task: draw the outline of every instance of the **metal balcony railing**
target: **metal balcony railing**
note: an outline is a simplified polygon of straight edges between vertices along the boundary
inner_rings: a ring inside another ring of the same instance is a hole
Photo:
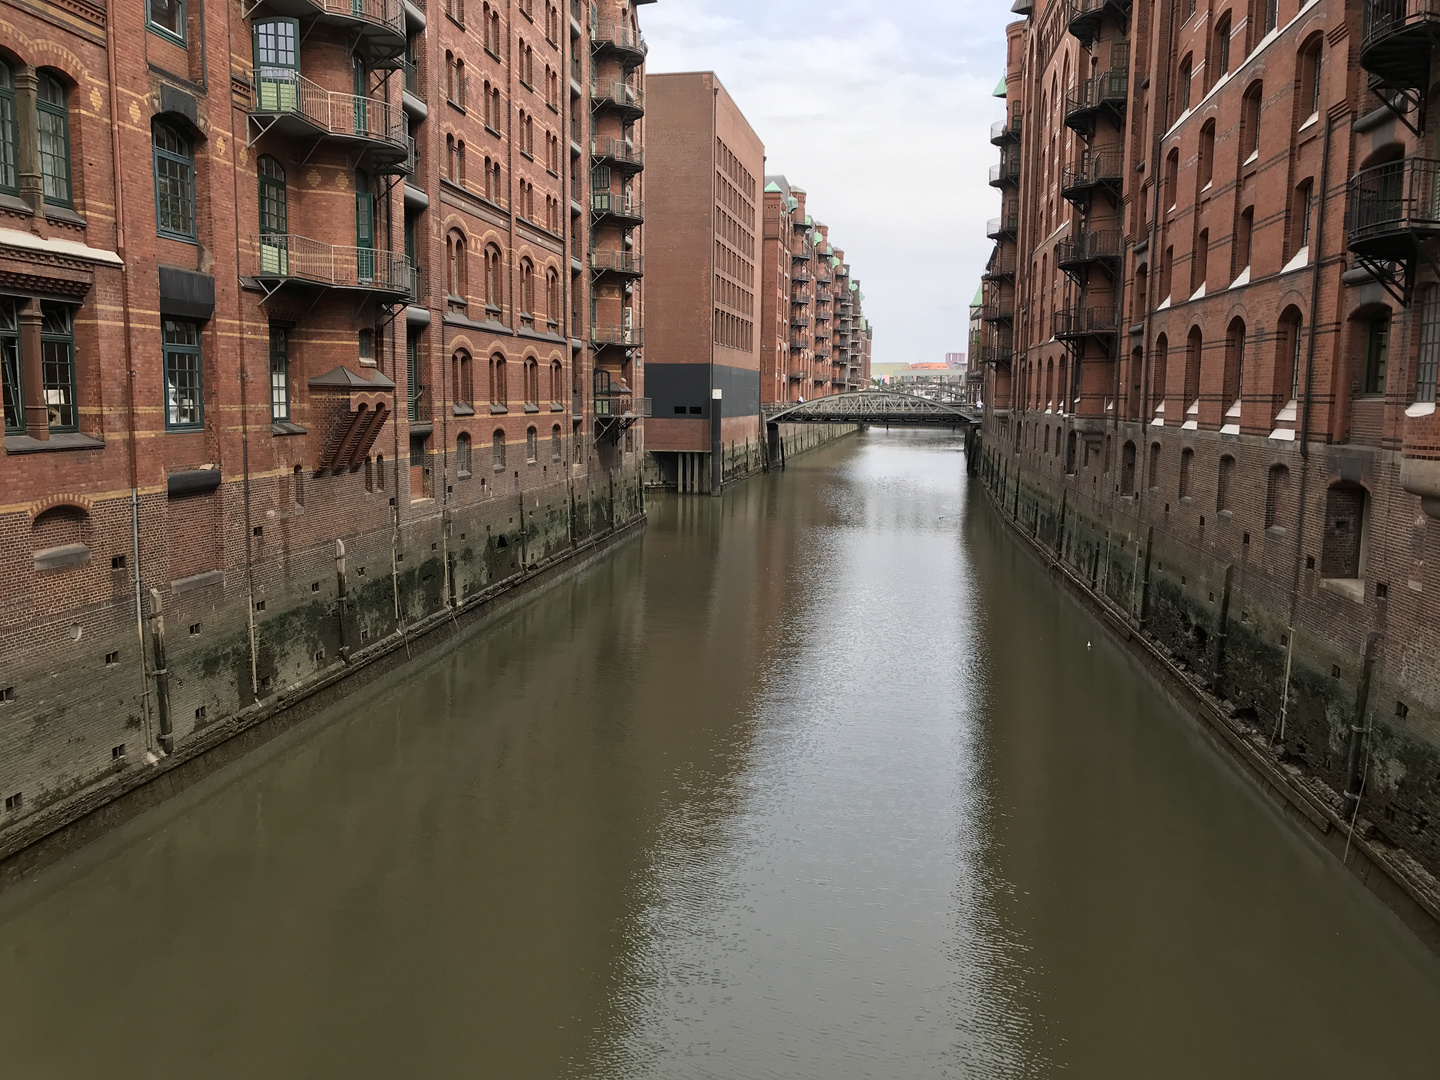
[[[999,253],[994,256],[982,276],[988,280],[1000,280],[1014,277],[1016,270],[1016,259],[1014,253]]]
[[[801,328],[808,327],[811,323],[811,316],[802,312],[800,313],[792,314],[790,322],[792,327],[797,328]]]
[[[348,22],[359,22],[389,31],[403,40],[405,36],[403,8],[399,0],[305,0],[305,5],[323,16]]]
[[[791,273],[791,278],[792,284],[802,284],[812,282],[812,276],[808,268],[803,265]]]
[[[1002,161],[997,165],[991,166],[989,173],[989,182],[991,186],[1001,186],[1006,184],[1018,182],[1020,171],[1020,155],[1007,151],[1002,154]]]
[[[799,261],[808,261],[814,254],[814,248],[808,243],[802,241],[791,251],[792,259]]]
[[[1119,230],[1089,230],[1079,232],[1069,239],[1056,244],[1056,265],[1064,269],[1068,266],[1075,266],[1088,262],[1100,260],[1113,261],[1119,260],[1123,254],[1123,233]]]
[[[1380,77],[1385,85],[1404,88],[1423,87],[1429,67],[1431,46],[1440,27],[1440,0],[1365,0],[1362,10],[1362,34],[1359,60],[1365,69]]]
[[[257,72],[251,113],[263,117],[294,117],[323,134],[341,138],[360,139],[387,145],[403,153],[407,148],[408,135],[403,110],[382,99],[330,91],[292,72],[277,75],[262,69]]]
[[[425,101],[425,95],[420,66],[418,61],[403,59],[398,62],[403,78],[403,89],[418,100]]]
[[[1119,185],[1124,177],[1124,161],[1123,150],[1086,150],[1079,157],[1062,168],[1062,192],[1067,198],[1083,190],[1102,184]]]
[[[990,130],[991,142],[995,145],[1001,145],[1008,142],[1018,141],[1021,137],[1022,131],[1022,115],[1018,108],[1012,110],[1010,117],[993,123]]]
[[[592,270],[636,276],[643,276],[643,256],[630,252],[615,250],[595,250],[590,253],[590,265]]]
[[[632,113],[644,113],[644,90],[624,80],[614,80],[609,82],[591,83],[591,100],[596,104],[619,108]]]
[[[1013,321],[1014,311],[1014,302],[1012,297],[993,298],[982,305],[982,318],[988,322],[1001,322],[1008,323]]]
[[[1055,338],[1070,339],[1094,335],[1112,335],[1118,331],[1119,311],[1112,305],[1095,307],[1078,307],[1054,312],[1053,329]]]
[[[411,303],[417,303],[427,297],[426,286],[426,277],[422,267],[412,264],[409,271],[409,288],[408,295]]]
[[[410,295],[413,283],[411,261],[403,254],[369,248],[336,246],[293,234],[266,234],[253,236],[248,257],[250,276],[266,279],[293,279],[342,288],[373,289]]]
[[[639,347],[643,345],[643,330],[638,327],[609,324],[600,324],[591,327],[591,341],[597,345],[614,345],[628,347]]]
[[[623,139],[611,137],[591,139],[591,156],[597,161],[609,162],[613,165],[632,166],[637,169],[644,168],[644,151]]]
[[[1009,367],[1012,360],[1013,350],[1009,344],[981,345],[977,351],[979,363],[990,364],[1001,367]]]
[[[644,221],[643,204],[640,200],[606,191],[592,193],[592,212],[598,215],[617,218],[639,223]]]
[[[1398,258],[1413,252],[1417,241],[1440,233],[1440,159],[1412,157],[1363,170],[1356,174],[1349,183],[1347,213],[1348,246],[1354,253],[1375,258]]]
[[[1013,239],[1018,231],[1018,213],[1012,213],[991,219],[987,222],[987,237],[993,240]]]
[[[607,392],[596,391],[593,396],[594,413],[597,418],[603,419],[623,416],[634,413],[634,395],[629,390],[613,388]]]
[[[612,19],[597,19],[592,28],[591,37],[592,47],[598,50],[613,50],[621,53],[623,61],[633,65],[642,62],[649,51],[642,34],[625,22]]]

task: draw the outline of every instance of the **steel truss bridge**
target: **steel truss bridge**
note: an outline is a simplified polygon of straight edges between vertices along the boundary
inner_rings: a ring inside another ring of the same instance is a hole
[[[905,426],[959,427],[979,426],[982,418],[980,410],[972,406],[938,401],[917,395],[888,390],[845,392],[783,407],[775,411],[766,410],[765,421],[770,430],[783,423],[850,423]]]

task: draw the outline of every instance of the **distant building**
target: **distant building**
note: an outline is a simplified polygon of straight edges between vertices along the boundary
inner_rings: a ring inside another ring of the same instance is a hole
[[[954,369],[959,369],[965,367],[966,359],[966,354],[961,352],[949,352],[945,354],[945,363],[947,367]]]

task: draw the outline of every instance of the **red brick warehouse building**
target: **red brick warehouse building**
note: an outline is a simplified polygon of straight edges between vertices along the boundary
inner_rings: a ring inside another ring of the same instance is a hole
[[[1276,733],[1286,760],[1377,835],[1440,874],[1440,630],[1435,595],[1440,547],[1440,421],[1435,412],[1440,321],[1430,52],[1440,14],[1395,0],[1152,3],[1148,0],[1022,1],[1007,32],[1006,115],[991,132],[1001,160],[990,171],[1002,205],[988,232],[996,243],[985,276],[979,358],[985,365],[985,476],[1013,514],[1105,595],[1132,614],[1245,722]]]
[[[431,7],[405,0],[252,0],[232,5],[150,0],[127,19],[85,1],[0,5],[0,358],[3,362],[5,450],[0,469],[0,792],[0,856],[63,819],[70,810],[241,728],[259,713],[424,625],[639,519],[642,402],[644,89],[639,0],[453,0]]]

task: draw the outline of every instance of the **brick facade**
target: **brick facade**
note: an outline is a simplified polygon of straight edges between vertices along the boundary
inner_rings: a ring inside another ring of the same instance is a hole
[[[403,0],[303,4],[296,20],[262,3],[159,5],[116,22],[86,2],[0,6],[1,103],[15,116],[15,138],[0,157],[0,341],[6,363],[6,450],[0,470],[0,793],[0,857],[47,821],[200,739],[356,662],[388,641],[640,517],[643,271],[644,53],[633,0],[458,0],[428,8]]]
[[[1001,160],[990,172],[1003,204],[988,233],[997,242],[986,271],[977,357],[984,363],[985,476],[1023,523],[1222,702],[1237,721],[1263,733],[1268,753],[1324,793],[1342,822],[1357,815],[1368,839],[1414,862],[1417,887],[1434,904],[1440,860],[1440,641],[1435,601],[1439,503],[1434,374],[1440,343],[1440,297],[1432,265],[1430,133],[1413,103],[1430,90],[1395,59],[1404,34],[1383,0],[1351,8],[1325,0],[1257,5],[1041,1],[1007,29],[1006,115],[991,132]],[[1428,70],[1428,37],[1411,63]]]

